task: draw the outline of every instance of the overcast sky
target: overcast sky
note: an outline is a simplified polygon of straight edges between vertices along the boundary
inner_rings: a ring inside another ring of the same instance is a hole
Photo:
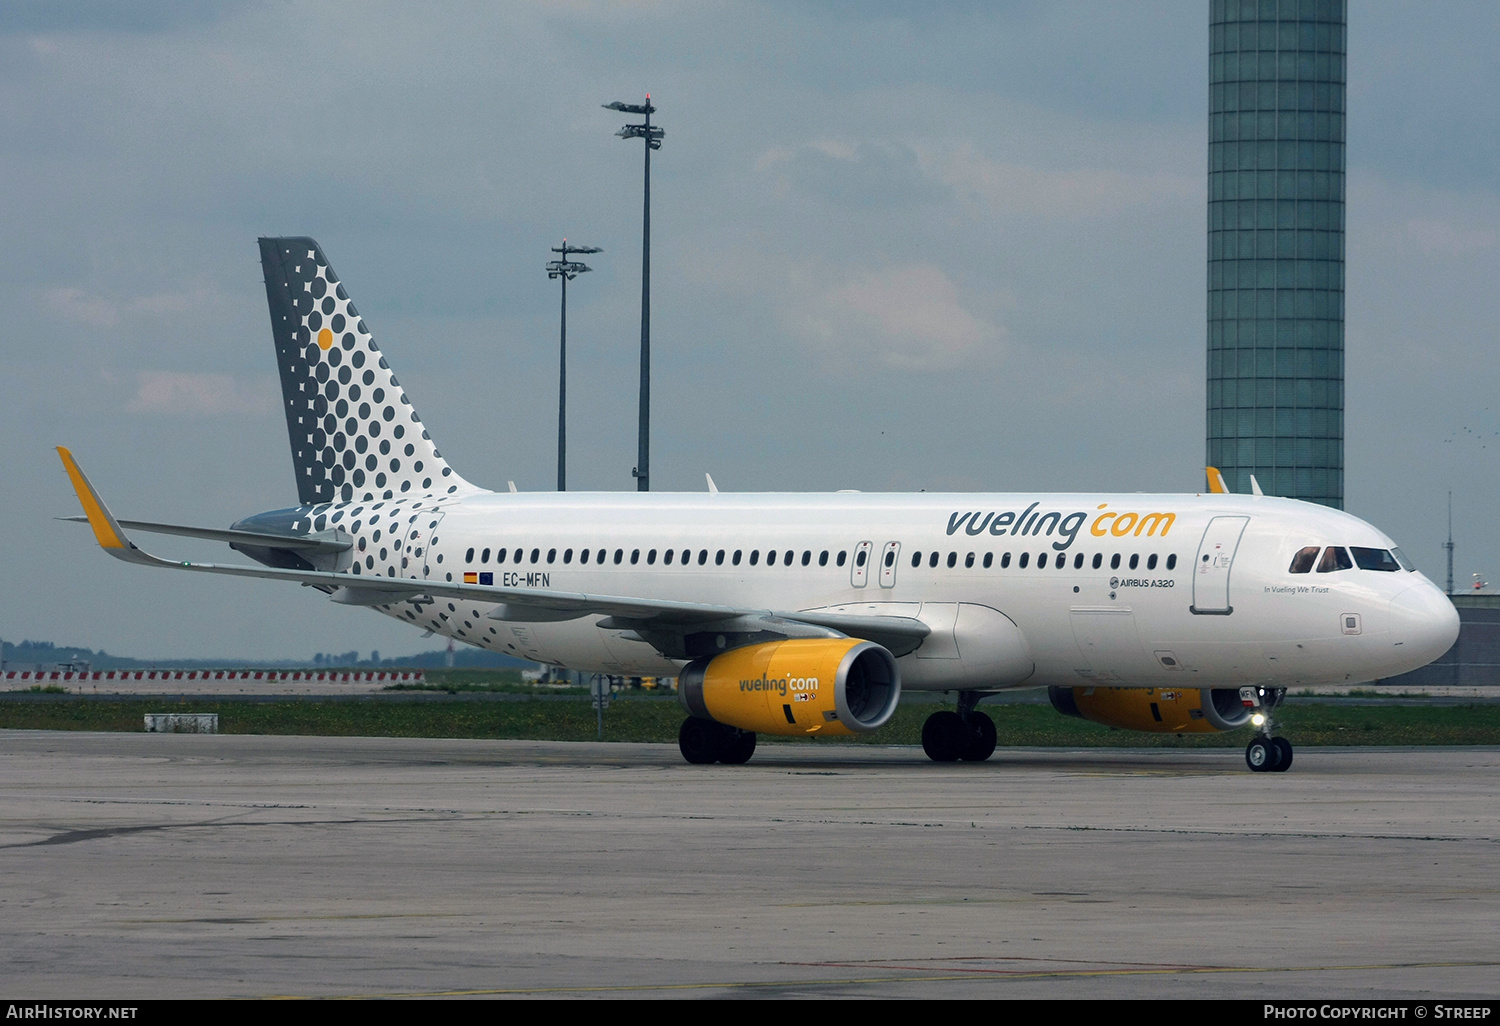
[[[303,233],[318,239],[451,465],[478,485],[546,490],[555,484],[557,288],[542,268],[561,238],[605,247],[570,290],[570,488],[633,489],[639,317],[641,146],[612,136],[626,119],[599,104],[652,94],[667,141],[653,160],[653,487],[700,490],[707,470],[723,490],[1201,490],[1204,473],[1207,0],[1152,3],[591,2],[515,3],[13,2],[0,6],[0,488],[0,637],[51,639],[135,656],[288,657],[375,647],[388,655],[432,647],[410,627],[285,586],[154,572],[108,560],[80,527],[51,519],[78,511],[52,446],[69,445],[119,516],[216,526],[296,502],[255,238]],[[1346,508],[1388,532],[1441,584],[1446,492],[1452,488],[1460,586],[1477,570],[1500,580],[1500,400],[1495,332],[1500,321],[1500,4],[1352,2],[1349,29]],[[223,558],[225,552],[156,538],[158,552]]]

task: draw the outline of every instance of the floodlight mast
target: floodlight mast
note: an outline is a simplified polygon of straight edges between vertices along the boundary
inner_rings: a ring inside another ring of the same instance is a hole
[[[637,481],[638,491],[649,491],[649,415],[650,393],[650,347],[649,343],[650,307],[650,152],[661,147],[665,129],[651,125],[649,116],[656,110],[647,94],[644,105],[628,104],[618,101],[602,106],[606,109],[645,116],[644,123],[623,126],[616,135],[624,139],[640,138],[645,141],[644,150],[643,258],[642,269],[640,392],[637,465],[632,472]]]
[[[558,437],[558,491],[565,491],[566,413],[566,292],[567,282],[580,274],[592,271],[586,264],[568,259],[571,254],[589,254],[603,252],[599,247],[570,246],[565,238],[561,247],[552,247],[551,252],[560,254],[560,258],[547,263],[546,268],[549,279],[561,279],[561,312]]]

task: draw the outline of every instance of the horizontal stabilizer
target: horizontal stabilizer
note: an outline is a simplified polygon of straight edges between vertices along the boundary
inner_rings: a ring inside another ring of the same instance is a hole
[[[137,531],[186,537],[210,541],[304,551],[336,553],[352,548],[352,539],[336,538],[329,534],[321,536],[292,536],[228,529],[214,529],[128,520],[117,520],[117,524],[122,528]],[[57,518],[69,522],[88,523],[87,515]]]

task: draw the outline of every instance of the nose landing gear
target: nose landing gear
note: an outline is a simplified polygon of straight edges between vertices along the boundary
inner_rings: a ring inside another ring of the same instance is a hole
[[[1242,688],[1241,693],[1246,704],[1261,709],[1252,716],[1252,721],[1257,726],[1259,733],[1246,747],[1245,758],[1250,770],[1256,772],[1284,772],[1291,767],[1293,759],[1293,747],[1285,737],[1273,736],[1274,729],[1270,713],[1284,695],[1284,689]]]
[[[982,763],[992,755],[997,743],[997,733],[992,719],[975,708],[982,695],[977,692],[959,692],[958,711],[941,711],[930,715],[923,726],[922,741],[924,752],[935,762],[973,761]]]

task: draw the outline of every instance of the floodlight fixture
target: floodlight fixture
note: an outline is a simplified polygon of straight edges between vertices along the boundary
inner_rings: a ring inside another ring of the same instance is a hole
[[[639,491],[649,491],[650,344],[649,340],[650,308],[650,151],[660,149],[665,130],[651,124],[651,116],[656,110],[648,93],[643,104],[628,104],[618,101],[602,105],[604,109],[644,116],[644,123],[624,125],[615,135],[624,139],[644,139],[643,238],[641,323],[640,389],[637,467],[632,470]]]
[[[572,246],[564,239],[561,247],[552,247],[551,252],[560,254],[560,258],[546,263],[549,280],[556,279],[561,280],[561,306],[558,441],[558,491],[565,491],[566,411],[566,283],[581,274],[593,270],[585,264],[567,259],[574,254],[590,254],[603,252],[600,247]]]

